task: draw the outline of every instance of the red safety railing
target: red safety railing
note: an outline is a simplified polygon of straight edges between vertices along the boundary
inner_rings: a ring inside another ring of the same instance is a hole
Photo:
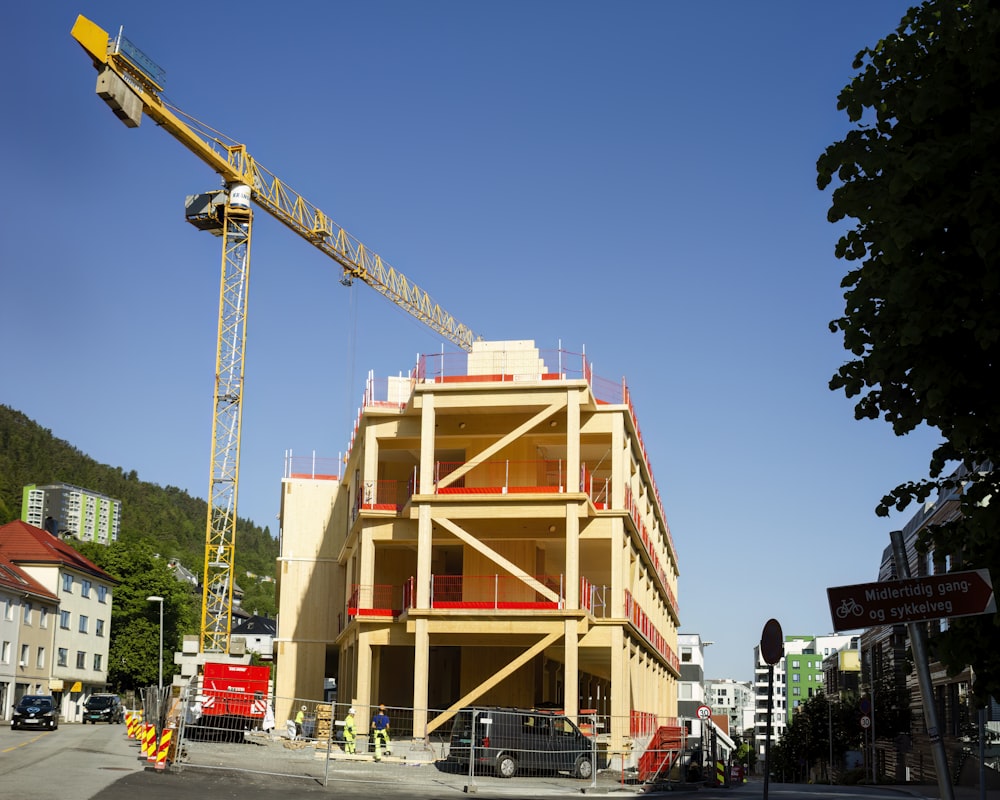
[[[676,654],[669,645],[664,637],[629,591],[625,591],[625,608],[626,616],[637,630],[649,643],[673,668],[679,672],[680,663]]]
[[[404,610],[404,595],[403,586],[380,584],[374,585],[352,584],[352,591],[347,604],[347,612],[349,620],[361,616],[385,616],[392,617],[399,616]]]
[[[435,462],[435,490],[437,494],[498,494],[521,493],[561,493],[567,491],[565,462],[561,460],[499,460],[482,462],[473,467],[459,478],[450,482],[446,480],[449,475],[464,466],[468,462]]]
[[[675,596],[670,586],[666,572],[655,549],[653,540],[647,529],[639,508],[635,501],[630,487],[626,486],[625,497],[625,505],[631,519],[639,534],[641,543],[651,562],[654,571],[658,577],[669,599],[675,618],[679,620],[679,607]]]
[[[524,610],[561,609],[566,607],[565,575],[547,575],[531,576],[529,581],[510,575],[495,574],[482,576],[458,575],[431,575],[430,608],[436,609],[501,610]],[[377,584],[373,585],[353,584],[347,607],[348,620],[361,616],[398,616],[408,609],[416,608],[416,580],[412,577],[400,585]],[[607,616],[606,598],[607,586],[595,587],[588,578],[581,576],[579,606],[599,617]]]
[[[561,608],[564,604],[563,576],[533,576],[533,582],[550,590],[554,598],[522,579],[507,575],[472,576],[464,575],[431,575],[431,607],[437,609],[487,609],[510,610],[549,609]]]

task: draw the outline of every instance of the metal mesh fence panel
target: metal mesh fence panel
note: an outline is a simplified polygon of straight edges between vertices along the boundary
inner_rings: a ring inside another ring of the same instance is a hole
[[[628,720],[584,714],[572,719],[553,711],[516,709],[470,708],[454,712],[430,709],[415,713],[412,708],[371,706],[296,698],[275,698],[275,707],[283,709],[279,718],[244,719],[237,725],[197,716],[196,697],[182,695],[179,710],[184,721],[179,731],[175,768],[234,770],[308,779],[325,785],[341,781],[379,782],[389,786],[414,782],[461,791],[486,789],[567,792],[653,783],[683,784],[688,778],[684,770],[691,758],[680,744],[666,743],[636,730],[614,742],[609,731],[629,727]],[[447,721],[427,736],[421,735],[427,722],[445,714]]]

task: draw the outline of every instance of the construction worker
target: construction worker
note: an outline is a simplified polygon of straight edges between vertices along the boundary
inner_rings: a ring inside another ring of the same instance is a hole
[[[373,718],[371,724],[371,728],[373,732],[375,744],[375,761],[381,761],[382,749],[384,747],[386,756],[391,756],[389,731],[390,725],[389,719],[385,712],[385,708],[384,704],[380,704],[378,712]]]
[[[305,716],[306,706],[303,704],[297,713],[294,720],[297,739],[301,739],[303,734],[303,725]]]
[[[354,715],[356,712],[354,707],[350,707],[344,721],[344,749],[346,754],[356,754],[356,749],[355,741],[356,739],[356,731]]]

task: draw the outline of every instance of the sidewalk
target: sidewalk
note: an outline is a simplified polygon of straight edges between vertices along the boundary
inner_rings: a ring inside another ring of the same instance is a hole
[[[380,796],[405,794],[407,786],[432,786],[452,792],[492,795],[548,796],[584,795],[626,798],[634,796],[664,796],[668,792],[709,798],[729,796],[734,800],[761,796],[763,785],[759,779],[732,788],[704,787],[698,784],[641,785],[619,772],[599,771],[594,780],[581,781],[565,775],[541,776],[519,776],[509,779],[477,774],[474,778],[445,763],[447,744],[441,741],[424,741],[401,738],[391,743],[391,754],[376,762],[373,753],[346,754],[339,742],[331,743],[328,757],[327,742],[314,740],[292,741],[285,737],[248,734],[245,742],[233,743],[186,742],[184,758],[176,765],[182,772],[186,767],[242,771],[326,781],[335,786],[341,781],[378,783]],[[920,800],[942,800],[937,784],[881,784],[842,788],[877,790],[883,797],[916,798]],[[977,787],[953,787],[954,800],[984,800]],[[797,785],[771,783],[771,789],[794,790]],[[985,800],[1000,800],[1000,791],[987,790]],[[359,736],[358,751],[366,750],[367,740]]]
[[[887,784],[883,787],[908,794],[914,797],[940,800],[942,796],[937,784],[913,784],[899,785]],[[1000,800],[1000,790],[987,789],[984,795],[978,787],[953,786],[952,790],[955,800],[982,800],[985,796],[985,800]]]

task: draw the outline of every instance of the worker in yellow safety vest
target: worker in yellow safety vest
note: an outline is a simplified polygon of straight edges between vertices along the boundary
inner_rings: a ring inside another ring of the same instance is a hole
[[[303,728],[306,706],[302,705],[296,715],[294,720],[297,739],[301,739],[303,735]]]
[[[344,749],[346,754],[356,754],[356,729],[354,715],[356,712],[354,707],[350,707],[344,721]]]

